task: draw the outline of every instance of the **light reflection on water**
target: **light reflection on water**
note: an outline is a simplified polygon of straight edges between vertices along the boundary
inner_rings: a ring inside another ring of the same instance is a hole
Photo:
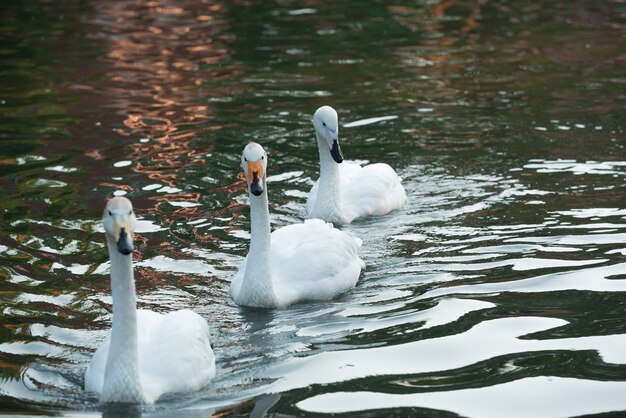
[[[87,3],[65,11],[50,3],[40,8],[36,27],[23,26],[24,43],[44,32],[51,51],[27,59],[9,42],[7,72],[18,80],[1,79],[4,123],[0,145],[0,186],[3,190],[0,225],[0,298],[2,305],[0,352],[1,409],[37,414],[51,411],[70,416],[205,416],[216,411],[237,415],[267,411],[289,415],[384,409],[399,413],[427,408],[473,416],[501,416],[516,411],[522,416],[557,416],[625,410],[623,296],[626,291],[623,116],[624,100],[615,87],[622,84],[615,33],[624,27],[615,3],[566,7],[559,4],[422,2],[408,6],[372,4],[357,11],[345,5],[321,2],[314,9],[271,4],[224,4],[212,1]],[[309,118],[316,107],[330,102],[340,111],[342,146],[348,159],[392,164],[403,178],[410,199],[405,209],[343,227],[363,240],[362,257],[368,266],[356,288],[332,301],[309,303],[269,312],[240,309],[228,297],[228,284],[246,252],[250,237],[247,198],[238,165],[241,148],[250,140],[260,141],[270,152],[268,183],[273,225],[279,227],[303,220],[307,193],[318,174],[318,159]],[[218,362],[217,378],[199,393],[168,396],[152,407],[104,407],[82,390],[84,369],[110,326],[111,304],[106,253],[99,217],[105,197],[115,193],[130,196],[139,214],[136,272],[139,306],[156,310],[192,308],[209,321]],[[58,48],[69,41],[85,48]]]
[[[607,382],[548,376],[522,379],[494,386],[445,392],[410,394],[394,394],[371,392],[343,392],[317,396],[298,403],[298,407],[304,411],[322,413],[336,413],[374,409],[383,409],[417,407],[451,411],[463,416],[480,417],[500,417],[505,409],[508,416],[517,417],[533,416],[538,417],[569,416],[581,414],[593,414],[603,410],[619,411],[626,406],[620,399],[626,387],[625,382]],[[604,398],[609,401],[598,403],[598,399]]]
[[[329,383],[380,375],[407,375],[437,372],[462,368],[467,365],[480,363],[492,358],[524,352],[560,350],[599,350],[600,355],[606,362],[623,364],[626,358],[620,348],[626,341],[626,335],[617,335],[566,339],[533,340],[519,338],[529,334],[565,325],[566,321],[553,318],[546,318],[524,317],[526,318],[510,318],[485,321],[467,331],[450,336],[411,342],[398,345],[341,351],[329,351],[304,358],[294,358],[269,372],[278,379],[273,388],[277,392],[313,384]],[[482,343],[491,339],[490,345]],[[497,340],[493,341],[494,334],[498,336]],[[333,369],[332,375],[326,372]]]

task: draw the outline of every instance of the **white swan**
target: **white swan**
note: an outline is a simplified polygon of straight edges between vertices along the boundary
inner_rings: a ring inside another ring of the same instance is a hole
[[[406,193],[397,174],[389,165],[382,163],[371,164],[362,167],[355,162],[344,161],[338,142],[338,119],[336,111],[331,106],[322,106],[314,113],[313,124],[316,134],[320,160],[320,176],[313,186],[309,194],[307,202],[307,212],[309,218],[318,218],[338,225],[347,224],[358,218],[370,216],[383,215],[395,209],[403,207],[406,201]]]
[[[152,311],[137,310],[132,258],[133,238],[136,220],[130,201],[123,197],[114,197],[108,201],[103,215],[103,219],[111,265],[111,282],[113,302],[113,322],[111,331],[94,355],[85,375],[85,390],[100,393],[100,402],[129,403],[152,403],[165,393],[194,391],[203,387],[215,374],[215,357],[209,342],[209,329],[205,319],[190,310],[181,310],[163,315]]]
[[[361,269],[366,266],[357,253],[362,241],[334,228],[331,224],[318,219],[308,220],[301,224],[290,225],[279,229],[270,234],[270,222],[266,181],[267,154],[259,144],[251,143],[244,148],[241,162],[248,189],[250,203],[251,229],[250,249],[246,258],[231,283],[230,294],[237,305],[268,308],[286,306],[299,301],[329,299],[355,286],[358,280]]]

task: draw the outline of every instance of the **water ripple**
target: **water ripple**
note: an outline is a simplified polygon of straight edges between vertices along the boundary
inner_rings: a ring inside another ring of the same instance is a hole
[[[383,409],[419,407],[451,412],[468,417],[500,417],[503,410],[507,410],[507,417],[550,417],[608,413],[626,409],[626,402],[621,395],[626,389],[626,382],[610,382],[552,376],[541,376],[521,379],[488,387],[429,393],[401,394],[357,391],[353,392],[338,392],[315,396],[298,403],[297,406],[304,411],[326,414],[331,414]]]
[[[626,334],[575,338],[532,339],[528,335],[564,326],[568,322],[557,318],[519,317],[485,321],[465,331],[454,335],[412,342],[398,345],[343,351],[326,352],[301,358],[294,358],[269,370],[268,375],[279,380],[271,386],[273,391],[281,391],[308,386],[314,384],[325,384],[376,375],[402,375],[435,372],[456,369],[497,357],[511,354],[555,350],[596,350],[605,361],[615,363],[626,364],[626,357],[623,351],[618,348],[626,344]],[[488,340],[490,344],[486,345],[479,342]]]

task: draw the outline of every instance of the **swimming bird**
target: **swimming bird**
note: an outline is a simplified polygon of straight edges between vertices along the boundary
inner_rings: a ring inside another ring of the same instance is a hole
[[[201,316],[189,310],[181,310],[164,314],[146,310],[137,310],[132,257],[134,232],[136,227],[136,220],[131,203],[126,197],[114,197],[107,202],[103,215],[103,221],[111,265],[111,281],[113,304],[113,321],[112,328],[103,343],[97,350],[85,375],[85,390],[100,394],[100,402],[125,403],[152,403],[165,393],[195,391],[204,387],[215,374],[215,357],[210,344],[210,335],[207,323]]]
[[[331,106],[322,106],[314,112],[313,125],[315,130],[320,159],[320,177],[314,184],[309,194],[307,202],[307,213],[309,218],[318,218],[338,225],[351,223],[354,219],[370,216],[383,215],[395,209],[403,207],[407,198],[399,176],[388,164],[378,163],[362,166],[355,162],[345,161],[339,145],[338,134],[339,130],[337,113]]]
[[[230,294],[235,303],[244,306],[268,308],[283,307],[297,302],[313,300],[327,300],[355,286],[365,265],[358,255],[358,250],[361,245],[360,240],[319,219],[314,219],[280,228],[270,234],[270,218],[268,206],[268,193],[266,183],[267,155],[262,146],[256,143],[250,143],[244,149],[241,161],[250,201],[251,235],[249,252],[231,283]]]

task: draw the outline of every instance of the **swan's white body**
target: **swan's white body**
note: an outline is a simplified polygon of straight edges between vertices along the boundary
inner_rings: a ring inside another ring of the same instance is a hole
[[[362,166],[355,162],[343,160],[342,164],[335,164],[338,172],[335,176],[341,180],[330,181],[326,188],[321,186],[321,177],[315,183],[310,192],[307,203],[307,210],[310,218],[319,218],[337,224],[347,224],[358,218],[383,215],[395,209],[403,207],[406,201],[406,193],[396,172],[387,164],[379,163]],[[338,189],[338,194],[332,189]],[[332,199],[333,195],[339,199]]]
[[[338,122],[336,110],[328,106],[324,106],[315,111],[313,123],[315,129],[320,159],[320,177],[315,183],[312,188],[307,201],[307,213],[309,218],[318,218],[336,224],[348,224],[354,220],[362,217],[383,215],[395,209],[403,207],[406,202],[406,193],[401,183],[401,179],[389,165],[382,163],[371,164],[363,167],[355,162],[344,161],[338,143]]]
[[[356,285],[361,271],[365,266],[357,253],[362,241],[335,228],[330,224],[318,219],[307,220],[302,224],[296,224],[281,228],[270,234],[270,224],[265,177],[266,162],[265,153],[260,145],[252,143],[245,148],[242,163],[248,184],[251,216],[251,239],[249,253],[231,283],[230,292],[232,299],[239,305],[265,308],[282,307],[301,301],[330,299]],[[259,181],[254,184],[253,177]]]
[[[210,334],[206,320],[190,310],[182,310],[165,314],[136,309],[136,299],[132,260],[132,233],[135,221],[130,202],[124,198],[114,198],[109,201],[104,214],[104,222],[111,264],[111,278],[113,302],[113,323],[111,331],[94,355],[85,375],[85,390],[98,393],[102,402],[129,403],[152,403],[165,393],[195,391],[204,387],[215,374],[215,357],[210,344]]]

